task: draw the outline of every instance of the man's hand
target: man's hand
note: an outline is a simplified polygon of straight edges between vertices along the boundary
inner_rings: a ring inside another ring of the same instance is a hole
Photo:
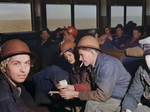
[[[61,89],[60,92],[60,96],[65,99],[71,99],[75,97],[78,98],[78,96],[79,92],[77,91],[75,91],[67,89]]]
[[[127,109],[123,112],[133,112],[131,110]]]
[[[75,90],[73,85],[69,85],[69,84],[66,86],[64,86],[58,83],[58,84],[55,85],[56,88],[60,90],[61,89],[62,89]]]

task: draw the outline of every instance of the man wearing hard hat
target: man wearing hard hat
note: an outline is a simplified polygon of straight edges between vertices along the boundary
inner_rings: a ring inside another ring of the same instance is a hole
[[[112,112],[116,110],[116,109],[120,104],[120,103],[126,92],[130,83],[131,77],[130,75],[123,66],[121,62],[117,59],[113,57],[109,56],[105,54],[100,50],[98,41],[93,37],[91,36],[86,36],[81,38],[77,46],[79,54],[79,60],[82,61],[85,66],[91,66],[91,67],[93,70],[93,72],[90,77],[92,91],[76,91],[69,94],[73,97],[78,98],[81,100],[88,100],[86,104],[85,111],[86,112],[101,112],[103,111],[108,112]],[[64,92],[64,98],[68,99],[66,95],[65,97],[65,90]]]

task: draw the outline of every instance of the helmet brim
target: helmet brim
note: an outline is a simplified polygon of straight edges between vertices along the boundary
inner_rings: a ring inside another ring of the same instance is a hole
[[[35,53],[31,52],[21,52],[19,53],[19,52],[5,57],[0,60],[0,62],[8,58],[13,56],[22,54],[26,54],[30,56],[31,64],[32,65],[35,63],[38,58],[38,57]]]
[[[102,50],[97,48],[84,46],[77,46],[74,48],[79,49],[84,48],[88,48],[93,49],[98,51],[103,52]]]

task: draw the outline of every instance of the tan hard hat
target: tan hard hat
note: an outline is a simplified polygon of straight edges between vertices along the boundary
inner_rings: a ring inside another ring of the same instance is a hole
[[[73,42],[71,41],[66,41],[62,44],[61,48],[61,52],[60,56],[62,56],[65,52],[71,48],[73,48],[77,45]]]
[[[1,50],[1,60],[0,61],[2,61],[12,56],[22,54],[28,54],[29,55],[31,60],[31,64],[35,64],[34,63],[37,59],[37,55],[34,53],[30,52],[29,48],[26,43],[25,43],[22,41],[18,39],[12,39],[8,41],[3,44]]]
[[[86,48],[90,48],[95,49],[101,51],[101,50],[99,46],[99,44],[96,38],[92,36],[85,36],[81,38],[77,46],[77,48],[83,47]]]

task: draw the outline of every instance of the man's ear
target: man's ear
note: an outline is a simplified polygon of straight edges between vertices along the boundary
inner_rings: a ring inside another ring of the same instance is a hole
[[[91,49],[90,52],[92,55],[93,58],[96,52],[94,51],[96,50]]]

